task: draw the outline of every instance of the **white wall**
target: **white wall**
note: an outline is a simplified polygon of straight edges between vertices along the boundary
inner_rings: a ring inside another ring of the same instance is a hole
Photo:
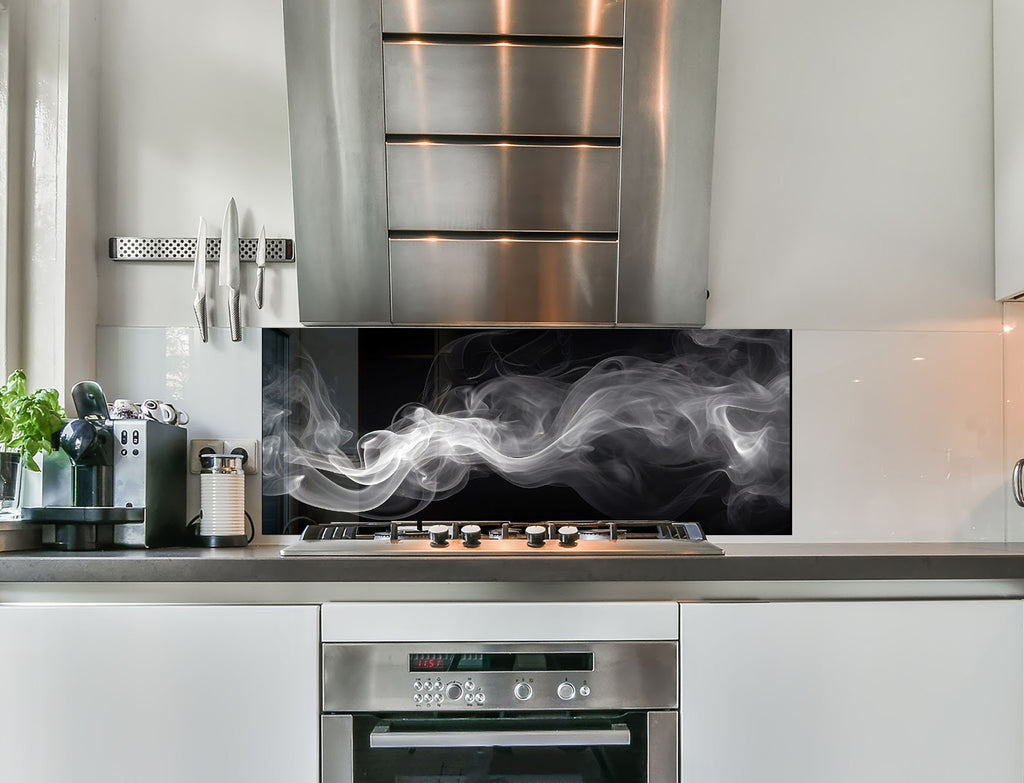
[[[724,0],[712,221],[708,326],[794,328],[794,531],[796,540],[1003,540],[1007,520],[1002,427],[1002,326],[1000,306],[993,300],[992,171],[992,17],[988,2],[960,0]],[[233,194],[241,207],[243,236],[265,223],[270,235],[293,235],[280,1],[274,0],[102,0],[99,235],[190,236],[201,213],[217,235],[224,202]],[[128,326],[188,327],[192,321],[189,265],[160,266],[111,262],[100,257],[100,325],[112,327],[105,339],[121,345]],[[259,314],[244,300],[246,325],[297,324],[294,269],[273,269],[268,281],[269,307]],[[223,399],[188,401],[198,427],[216,419]],[[226,344],[220,356],[228,364],[243,357]],[[224,324],[223,298],[219,299],[214,323]]]

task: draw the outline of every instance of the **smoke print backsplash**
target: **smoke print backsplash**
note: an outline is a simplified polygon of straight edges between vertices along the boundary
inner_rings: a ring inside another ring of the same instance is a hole
[[[552,329],[351,329],[264,330],[263,455],[264,533],[299,532],[306,522],[358,519],[501,520],[673,519],[699,521],[709,534],[790,534],[791,333],[787,331]]]

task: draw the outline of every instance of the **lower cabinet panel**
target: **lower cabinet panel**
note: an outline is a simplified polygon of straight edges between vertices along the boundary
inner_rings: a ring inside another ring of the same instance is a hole
[[[228,781],[251,783],[315,783],[319,780],[318,607],[299,606],[93,606],[0,606],[0,765],[0,779],[20,783],[224,783]]]
[[[952,601],[686,605],[681,606],[681,683],[682,779],[683,783],[861,783],[868,781],[917,783],[1018,782],[1022,779],[1022,669],[1024,665],[1022,609],[1020,601]]]

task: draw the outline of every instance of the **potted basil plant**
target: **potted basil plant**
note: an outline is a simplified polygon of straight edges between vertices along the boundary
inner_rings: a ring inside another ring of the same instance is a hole
[[[59,403],[57,390],[50,388],[28,392],[26,373],[19,369],[13,372],[0,390],[0,485],[0,510],[15,514],[20,507],[19,497],[22,471],[26,468],[37,473],[41,469],[36,460],[37,455],[51,453],[54,448],[54,437],[64,425],[64,411]]]

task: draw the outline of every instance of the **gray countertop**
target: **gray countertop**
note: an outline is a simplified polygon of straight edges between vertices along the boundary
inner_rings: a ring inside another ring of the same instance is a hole
[[[1024,581],[1024,543],[860,544],[722,544],[725,556],[639,557],[615,556],[576,556],[553,558],[522,556],[408,557],[280,557],[280,544],[213,550],[179,548],[142,551],[62,552],[43,550],[0,554],[0,583],[63,582],[169,583],[250,582],[472,583],[489,582],[517,583],[670,582],[730,582],[906,580]]]

